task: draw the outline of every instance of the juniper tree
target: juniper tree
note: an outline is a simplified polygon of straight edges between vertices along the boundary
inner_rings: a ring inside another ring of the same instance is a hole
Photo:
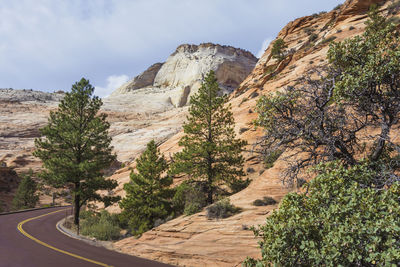
[[[273,212],[264,225],[254,231],[262,240],[260,244],[262,260],[247,259],[244,266],[400,266],[400,221],[397,215],[400,211],[399,199],[400,195],[400,147],[394,142],[393,133],[399,121],[400,109],[400,40],[399,31],[373,7],[364,34],[331,45],[328,52],[329,66],[322,72],[314,71],[313,76],[304,79],[297,87],[290,87],[275,95],[262,98],[258,104],[260,115],[258,124],[265,128],[264,145],[267,153],[279,148],[289,151],[285,159],[292,163],[286,172],[292,178],[297,177],[299,170],[312,166],[316,177],[307,184],[302,193],[290,193],[283,199],[279,210]]]
[[[286,47],[287,49],[287,44],[285,43],[283,39],[279,38],[273,44],[271,52],[272,57],[278,60],[278,61],[282,61],[284,59],[285,51]]]
[[[261,143],[264,151],[267,156],[275,151],[290,151],[285,158],[289,165],[285,177],[290,182],[294,180],[302,169],[323,162],[338,160],[350,166],[358,164],[359,155],[363,155],[374,161],[380,160],[385,150],[392,145],[395,149],[394,154],[400,151],[391,139],[390,134],[399,119],[400,105],[400,64],[398,60],[400,52],[400,38],[395,26],[382,16],[376,10],[372,10],[365,31],[362,35],[351,38],[339,43],[332,43],[328,52],[329,65],[324,68],[310,70],[310,74],[298,80],[297,86],[290,86],[273,94],[262,97],[257,104],[259,115],[257,123],[265,129],[265,134]],[[398,163],[394,161],[389,168],[397,168]],[[364,131],[376,128],[367,135]]]
[[[167,175],[163,175],[168,166],[164,156],[161,156],[154,139],[147,144],[146,149],[136,161],[137,174],[133,170],[130,175],[130,182],[124,185],[124,189],[126,192],[126,196],[119,204],[122,210],[121,216],[128,224],[133,234],[138,235],[154,227],[156,220],[163,220],[171,213],[171,204],[172,190],[168,189],[172,182],[172,178]]]
[[[32,178],[33,173],[31,169],[28,174],[23,175],[22,179],[18,186],[17,191],[13,199],[12,204],[12,209],[15,210],[31,208],[35,207],[39,199],[39,195],[36,193],[37,189],[37,184]]]
[[[206,77],[198,93],[191,97],[189,112],[187,119],[183,126],[185,135],[179,140],[179,145],[183,147],[182,151],[175,154],[171,171],[176,174],[183,173],[189,175],[191,179],[195,180],[202,181],[206,184],[207,202],[211,205],[216,189],[216,187],[222,183],[229,185],[233,185],[237,184],[240,177],[244,175],[243,168],[244,159],[241,153],[246,142],[235,137],[234,126],[234,119],[231,110],[231,104],[227,105],[228,98],[226,95],[218,96],[220,89],[215,75],[212,70]]]
[[[35,140],[35,150],[34,155],[42,160],[44,169],[40,176],[47,183],[56,187],[71,187],[74,199],[74,223],[79,226],[79,220],[80,208],[88,201],[92,200],[104,202],[106,206],[119,199],[117,197],[100,195],[97,190],[113,190],[117,185],[116,181],[105,179],[103,172],[116,158],[112,152],[111,139],[108,134],[110,124],[106,121],[107,115],[99,112],[102,102],[99,97],[93,96],[94,88],[87,79],[83,78],[72,86],[71,92],[67,93],[59,105],[57,110],[50,113],[47,125],[39,130],[43,137]]]

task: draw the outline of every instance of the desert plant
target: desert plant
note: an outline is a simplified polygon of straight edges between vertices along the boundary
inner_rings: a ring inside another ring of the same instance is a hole
[[[309,42],[313,42],[318,38],[318,34],[314,33],[313,33],[309,36],[308,41]]]
[[[222,200],[221,200],[206,208],[206,217],[209,219],[220,219],[229,217],[239,212],[240,212],[241,209],[231,204],[229,199],[227,198]]]
[[[206,190],[204,189],[205,185],[201,183],[193,181],[185,181],[175,188],[175,194],[172,200],[173,207],[176,215],[182,214],[189,215],[199,212],[202,208],[206,206],[207,201]]]
[[[389,266],[397,266],[400,262],[400,220],[397,215],[400,211],[400,206],[398,200],[400,196],[400,186],[398,181],[385,190],[381,190],[374,185],[376,178],[381,175],[380,171],[375,172],[376,166],[371,168],[368,162],[349,168],[335,162],[320,166],[315,170],[320,174],[311,181],[307,193],[290,193],[282,200],[279,210],[275,210],[266,220],[266,224],[255,230],[255,234],[263,239],[260,243],[262,254],[262,260],[246,260],[243,266]]]
[[[282,61],[285,57],[285,53],[287,46],[287,45],[283,39],[279,38],[273,44],[271,51],[271,56],[279,61]]]
[[[273,205],[277,203],[277,201],[271,197],[267,196],[265,197],[262,198],[264,199],[255,199],[257,200],[253,201],[253,205],[256,206],[262,206]]]
[[[115,240],[119,238],[121,229],[119,224],[118,216],[113,214],[108,213],[106,210],[102,210],[100,213],[90,212],[82,212],[81,217],[82,221],[81,222],[81,234],[88,236],[93,237],[99,240]]]
[[[23,175],[22,179],[19,185],[16,193],[13,199],[12,204],[12,209],[15,210],[31,208],[34,208],[39,200],[39,196],[36,192],[38,187],[36,182],[33,179],[33,174],[32,170],[27,174]]]
[[[296,86],[290,86],[273,94],[261,97],[257,104],[259,116],[257,124],[265,128],[265,133],[261,146],[268,160],[272,150],[289,150],[293,152],[283,159],[289,163],[284,175],[292,183],[302,169],[323,162],[334,160],[340,160],[351,166],[358,163],[356,155],[360,153],[364,153],[373,160],[381,158],[385,149],[389,144],[397,147],[391,140],[390,133],[400,114],[400,87],[398,81],[400,77],[400,65],[397,55],[400,51],[400,41],[393,24],[388,23],[377,11],[371,11],[365,32],[360,36],[348,39],[339,43],[332,43],[328,52],[329,66],[324,69],[313,69],[309,74],[300,79]],[[369,135],[369,145],[365,146],[365,140],[361,140],[357,137],[361,132],[370,128],[381,129],[377,134]]]

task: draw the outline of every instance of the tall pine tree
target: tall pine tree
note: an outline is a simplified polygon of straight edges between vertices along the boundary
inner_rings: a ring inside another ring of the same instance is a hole
[[[71,187],[74,198],[74,223],[79,226],[79,220],[80,208],[89,200],[101,201],[108,205],[119,199],[117,197],[107,196],[101,196],[97,190],[113,190],[117,185],[116,181],[105,179],[102,171],[109,166],[115,160],[115,156],[112,152],[111,141],[108,132],[110,126],[106,119],[106,114],[98,114],[103,102],[97,96],[93,96],[94,88],[87,79],[83,78],[72,86],[71,92],[67,93],[59,105],[57,110],[51,113],[46,126],[40,130],[43,137],[35,140],[36,149],[34,155],[42,160],[44,169],[41,176],[46,182],[56,187]]]
[[[163,220],[169,215],[171,207],[170,203],[172,191],[168,188],[172,183],[172,178],[163,175],[167,168],[167,163],[165,159],[160,153],[153,139],[152,141],[147,144],[147,148],[137,160],[137,166],[138,174],[132,171],[130,175],[130,182],[123,186],[127,194],[125,198],[119,203],[122,210],[122,218],[126,220],[133,234],[138,235],[154,227],[155,223],[157,219]]]
[[[214,72],[212,70],[206,77],[198,93],[191,97],[190,103],[189,114],[187,121],[183,126],[185,135],[179,140],[179,145],[183,147],[183,151],[175,154],[174,161],[171,170],[174,174],[184,173],[189,175],[192,179],[205,182],[206,186],[207,202],[211,205],[217,187],[223,183],[230,185],[236,184],[240,177],[244,175],[243,168],[244,159],[241,153],[246,142],[236,138],[234,130],[234,123],[233,115],[231,111],[231,105],[226,105],[228,98],[226,95],[220,96],[218,94],[220,89]]]
[[[19,185],[16,193],[13,199],[12,204],[12,209],[15,210],[25,209],[30,208],[34,208],[38,202],[39,198],[38,194],[36,193],[37,187],[37,183],[32,179],[33,173],[31,169],[29,173],[24,175]]]

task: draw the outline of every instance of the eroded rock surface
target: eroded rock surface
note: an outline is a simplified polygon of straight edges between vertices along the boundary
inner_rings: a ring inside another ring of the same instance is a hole
[[[133,93],[140,88],[148,88],[145,90],[151,90],[163,92],[165,100],[176,107],[181,107],[187,105],[191,95],[197,92],[205,75],[211,70],[215,70],[218,81],[225,93],[230,93],[245,79],[255,66],[257,59],[254,55],[247,51],[229,46],[225,46],[208,43],[205,44],[195,45],[184,44],[179,46],[174,53],[171,54],[165,63],[159,63],[152,66],[140,75],[118,88],[111,96],[115,97],[122,94]],[[137,98],[141,98],[139,92]]]

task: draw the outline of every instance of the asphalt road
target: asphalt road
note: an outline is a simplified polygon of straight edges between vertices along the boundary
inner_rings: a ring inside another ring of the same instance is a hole
[[[100,266],[163,267],[170,266],[161,263],[119,253],[100,247],[92,246],[82,241],[68,237],[56,229],[56,223],[66,215],[64,211],[58,212],[25,222],[22,226],[23,231],[37,240],[42,243],[36,242],[20,232],[17,228],[22,221],[58,210],[65,210],[65,208],[52,208],[25,212],[5,215],[0,215],[0,267],[11,267],[15,266],[32,267],[43,267]],[[68,255],[62,252],[66,252],[76,256]]]

